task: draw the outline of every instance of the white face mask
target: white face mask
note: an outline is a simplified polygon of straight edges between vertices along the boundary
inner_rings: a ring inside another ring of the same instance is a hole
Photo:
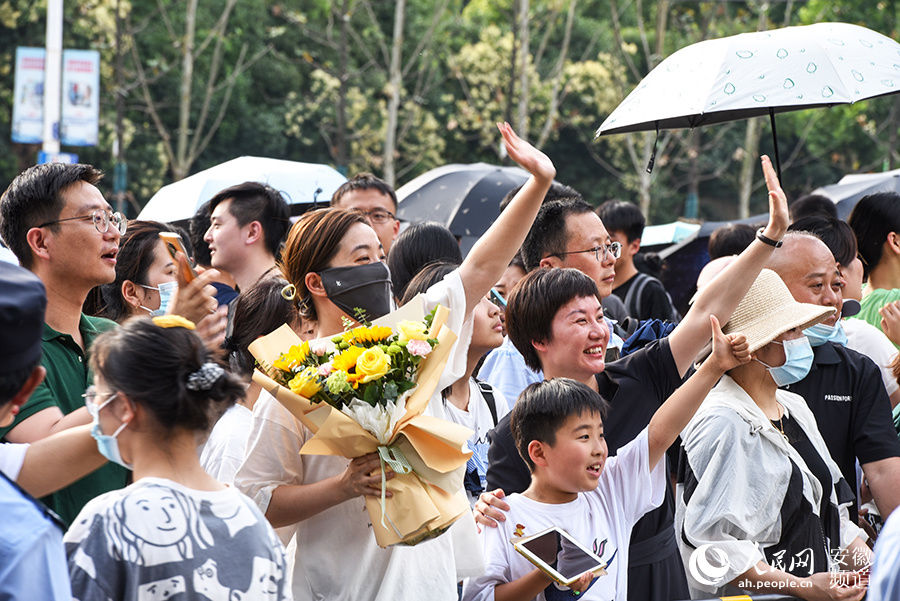
[[[170,304],[175,292],[179,287],[176,281],[171,282],[163,282],[157,287],[147,285],[139,284],[141,287],[152,290],[156,290],[159,294],[160,298],[160,307],[157,309],[150,309],[140,304],[139,307],[149,312],[152,317],[160,316],[165,314]]]

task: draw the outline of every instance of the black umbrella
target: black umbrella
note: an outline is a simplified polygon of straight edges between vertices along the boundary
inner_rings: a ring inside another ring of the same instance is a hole
[[[837,183],[816,189],[813,193],[825,196],[835,202],[839,218],[846,220],[859,200],[867,195],[882,192],[900,193],[900,169],[890,171],[866,174],[847,174]],[[900,203],[897,208],[900,210]]]
[[[397,190],[398,202],[398,218],[412,222],[436,221],[446,226],[457,236],[481,236],[499,215],[499,204],[509,191],[525,183],[530,174],[518,167],[504,167],[482,163],[468,164],[451,164],[433,169],[415,178]]]

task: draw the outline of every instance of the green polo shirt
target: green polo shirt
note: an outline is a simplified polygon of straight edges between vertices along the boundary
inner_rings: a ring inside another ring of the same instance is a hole
[[[47,408],[58,407],[64,415],[84,406],[83,393],[92,382],[93,376],[88,366],[88,356],[70,335],[58,332],[45,323],[42,338],[42,364],[47,372],[45,379],[22,407],[11,426],[0,429],[0,437],[5,437],[6,433],[23,420]],[[103,493],[124,487],[128,470],[115,464],[108,463],[99,469],[69,486],[46,497],[42,500],[69,525],[88,501]],[[89,349],[95,338],[103,332],[116,326],[115,322],[102,318],[82,315],[79,326],[85,347]],[[59,461],[65,461],[66,457],[60,457]]]
[[[878,310],[887,304],[900,299],[900,289],[882,289],[869,289],[864,295],[860,303],[861,307],[860,312],[852,317],[864,320],[880,330],[881,330],[881,316]],[[894,345],[900,351],[900,345]]]

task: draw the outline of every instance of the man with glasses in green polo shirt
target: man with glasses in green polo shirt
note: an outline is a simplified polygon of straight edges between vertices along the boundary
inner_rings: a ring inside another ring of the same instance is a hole
[[[88,368],[88,352],[93,341],[100,333],[115,326],[113,321],[82,314],[82,306],[89,291],[94,287],[114,280],[119,241],[126,228],[125,216],[113,212],[96,185],[102,177],[101,172],[90,165],[53,163],[31,167],[16,177],[0,198],[0,235],[24,267],[33,272],[44,284],[48,296],[42,342],[42,364],[47,372],[45,380],[20,409],[12,425],[0,430],[0,435],[7,442],[33,442],[65,429],[92,422],[81,397],[93,377]],[[126,484],[127,469],[110,463],[44,500],[66,523],[70,523],[85,504],[99,494],[122,487]]]

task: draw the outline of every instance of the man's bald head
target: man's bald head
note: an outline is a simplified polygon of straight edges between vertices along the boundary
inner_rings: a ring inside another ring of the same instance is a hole
[[[833,255],[828,247],[815,235],[805,232],[788,232],[783,239],[783,245],[772,253],[766,267],[773,270],[782,278],[797,301],[834,307],[839,311],[832,317],[822,323],[833,325],[839,317],[842,303],[842,290],[844,283]]]

